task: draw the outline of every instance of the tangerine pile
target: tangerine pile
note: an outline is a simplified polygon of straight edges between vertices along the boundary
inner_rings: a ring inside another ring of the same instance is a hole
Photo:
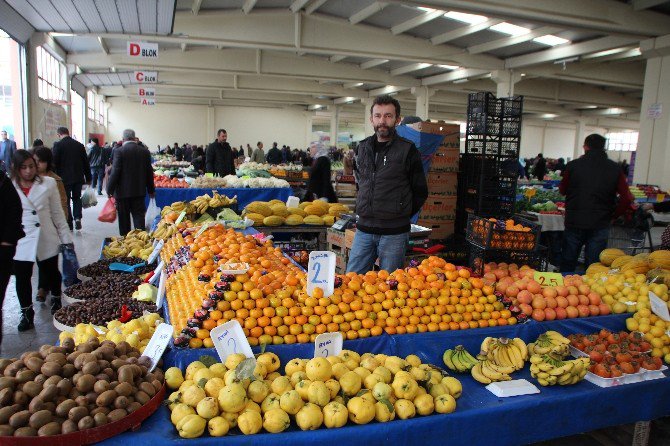
[[[320,288],[315,288],[312,297],[306,293],[306,275],[269,243],[261,245],[253,238],[215,225],[195,239],[190,235],[183,237],[183,244],[191,246],[191,260],[168,279],[166,286],[170,320],[180,334],[175,341],[176,346],[196,348],[213,346],[209,331],[217,326],[234,319],[240,323],[251,345],[313,342],[318,334],[339,331],[348,339],[364,338],[383,334],[398,334],[452,330],[515,324],[517,320],[496,296],[492,287],[479,278],[470,277],[470,272],[436,257],[427,258],[418,266],[392,272],[382,271],[337,276],[334,293],[326,298]],[[219,274],[219,268],[222,264],[244,262],[250,265],[248,273],[235,275]],[[168,242],[164,250],[166,254],[176,252],[180,242]]]

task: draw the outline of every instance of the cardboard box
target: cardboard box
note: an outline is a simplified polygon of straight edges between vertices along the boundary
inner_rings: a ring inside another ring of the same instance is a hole
[[[354,238],[356,231],[355,229],[346,229],[345,232],[345,245],[344,243],[345,248],[350,249],[352,248]]]
[[[457,178],[458,174],[454,172],[438,172],[430,171],[427,177],[427,181],[429,194],[434,195],[457,196]]]
[[[458,172],[459,168],[460,150],[459,146],[457,145],[453,147],[440,146],[436,152],[432,155],[429,171],[432,172]]]
[[[337,183],[335,189],[336,195],[339,197],[355,197],[357,192],[355,184],[341,183]]]
[[[341,248],[343,248],[345,244],[345,235],[343,231],[338,231],[329,227],[327,230],[327,236],[326,240],[328,244],[335,245]]]
[[[335,254],[336,258],[336,273],[339,274],[343,274],[346,272],[346,268],[348,259],[348,257],[347,253],[337,253]]]
[[[450,124],[443,121],[434,122],[425,121],[421,122],[415,123],[408,125],[421,133],[440,134],[438,135],[452,136],[456,134],[458,140],[460,137],[460,126],[456,124]]]
[[[456,216],[456,196],[450,197],[436,195],[429,195],[421,210],[419,218],[419,222],[422,220],[429,220],[437,222],[450,221],[454,221]]]
[[[431,229],[432,231],[428,237],[432,240],[439,239],[444,239],[453,234],[454,232],[454,221],[437,220],[429,219],[419,219],[417,224]]]

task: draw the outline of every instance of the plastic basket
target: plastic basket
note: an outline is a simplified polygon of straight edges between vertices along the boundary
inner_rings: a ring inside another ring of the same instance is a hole
[[[488,196],[483,194],[473,193],[468,193],[467,188],[459,192],[460,201],[458,207],[468,212],[485,217],[505,218],[511,215],[514,211],[516,200],[516,196]]]
[[[485,265],[490,262],[498,262],[514,263],[520,266],[527,265],[536,270],[541,271],[546,271],[547,267],[547,248],[543,246],[537,245],[537,251],[514,251],[504,250],[486,249],[471,243],[469,244],[469,265],[475,275],[483,275]]]
[[[468,219],[467,232],[466,237],[469,242],[477,245],[484,249],[489,249],[515,251],[534,251],[539,245],[539,238],[542,226],[527,220],[517,217],[510,219],[516,224],[522,224],[528,231],[516,231],[499,228],[496,223],[483,217],[471,214]]]

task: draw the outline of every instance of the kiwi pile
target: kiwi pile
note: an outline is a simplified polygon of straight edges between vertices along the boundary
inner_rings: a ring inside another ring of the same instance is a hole
[[[150,359],[125,342],[117,344],[106,340],[101,343],[95,338],[75,347],[73,339],[66,339],[61,346],[44,345],[37,351],[24,352],[19,359],[0,359],[0,436],[49,436],[82,431],[117,421],[140,408],[150,400],[163,387],[164,375],[160,367],[149,373]]]

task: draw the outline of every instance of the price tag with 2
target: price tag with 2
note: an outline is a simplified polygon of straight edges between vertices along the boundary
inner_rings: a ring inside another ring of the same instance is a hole
[[[331,332],[329,333],[323,333],[318,335],[315,340],[314,357],[320,357],[337,356],[342,351],[343,341],[343,335],[339,332]]]
[[[145,349],[143,355],[149,357],[151,360],[151,366],[149,371],[153,371],[164,352],[173,334],[173,326],[162,322],[156,329]]]
[[[226,358],[231,354],[236,353],[244,354],[248,358],[254,358],[253,352],[241,326],[237,320],[231,320],[211,330],[210,334],[217,352],[222,362],[225,362]]]
[[[333,294],[334,290],[336,258],[334,253],[329,251],[312,251],[309,256],[307,283],[307,293],[312,297],[314,288],[318,287],[322,289],[324,293],[324,297],[328,297]]]
[[[667,303],[660,298],[653,292],[649,291],[648,295],[650,301],[651,311],[666,322],[670,322],[670,314]]]

